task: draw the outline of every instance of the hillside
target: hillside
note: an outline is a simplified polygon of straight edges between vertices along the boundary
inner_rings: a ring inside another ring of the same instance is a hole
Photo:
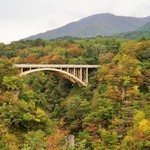
[[[150,31],[150,22],[147,23],[137,30],[142,31]]]
[[[68,36],[82,38],[90,37],[94,37],[100,35],[104,35],[102,36],[125,32],[131,31],[135,31],[136,30],[145,24],[150,21],[150,17],[140,18],[133,17],[117,16],[109,13],[105,13],[103,14],[99,14],[87,17],[75,22],[72,22],[66,25],[56,29],[47,31],[47,32],[31,36],[25,39],[35,39],[39,38],[46,39],[54,39],[59,37]]]
[[[147,23],[135,31],[122,33],[112,35],[111,37],[118,38],[133,39],[139,39],[145,37],[146,38],[150,38],[150,22]]]
[[[129,32],[117,34],[111,36],[109,37],[118,38],[132,39],[139,39],[144,37],[149,39],[150,37],[150,31],[132,31],[134,32]]]

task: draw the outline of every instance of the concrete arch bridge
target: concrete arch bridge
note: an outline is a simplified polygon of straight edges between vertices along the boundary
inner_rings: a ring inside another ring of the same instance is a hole
[[[76,83],[77,83],[82,86],[87,86],[88,84],[89,69],[90,70],[97,69],[101,66],[99,65],[78,65],[58,64],[16,64],[13,66],[20,68],[21,71],[20,76],[22,76],[35,72],[48,70],[56,73],[60,75],[65,78],[69,79],[71,82]]]

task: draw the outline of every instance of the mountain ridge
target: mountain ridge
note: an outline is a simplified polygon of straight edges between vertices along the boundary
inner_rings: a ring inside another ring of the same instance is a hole
[[[97,14],[83,18],[77,21],[71,22],[65,25],[55,29],[46,31],[47,32],[37,34],[26,38],[24,39],[30,39],[34,40],[35,39],[40,38],[48,40],[60,37],[67,36],[77,37],[79,38],[94,37],[99,35],[106,36],[119,33],[126,32],[134,31],[141,27],[150,21],[150,16],[142,18],[133,17],[129,16],[117,16],[113,14],[109,13],[104,13],[100,14]]]

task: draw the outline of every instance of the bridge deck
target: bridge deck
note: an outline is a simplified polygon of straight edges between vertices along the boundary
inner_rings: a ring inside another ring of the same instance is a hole
[[[101,66],[99,65],[77,65],[63,64],[15,64],[14,66],[18,67],[19,68],[98,68]]]

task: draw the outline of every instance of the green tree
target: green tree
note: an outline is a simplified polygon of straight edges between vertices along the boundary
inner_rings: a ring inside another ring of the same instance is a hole
[[[12,91],[17,90],[21,89],[23,82],[23,80],[22,79],[15,76],[4,76],[3,79],[3,83],[2,84],[6,86],[7,90],[14,90]]]

